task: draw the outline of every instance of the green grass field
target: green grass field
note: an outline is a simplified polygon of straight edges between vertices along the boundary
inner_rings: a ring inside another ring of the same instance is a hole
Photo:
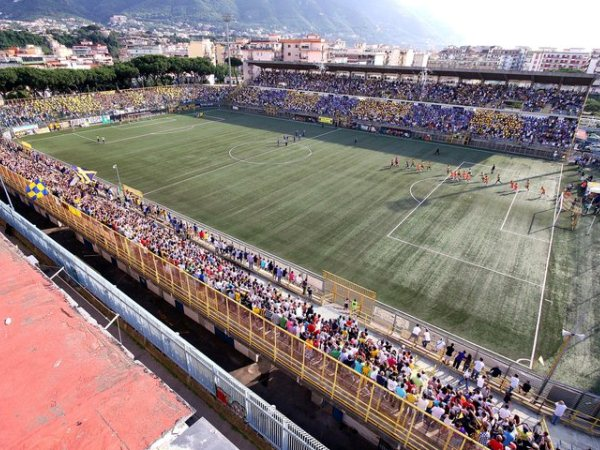
[[[560,328],[579,327],[578,332],[591,333],[590,339],[571,351],[559,369],[559,377],[586,387],[598,388],[598,359],[597,300],[599,292],[593,257],[580,249],[599,249],[597,233],[585,234],[590,222],[584,217],[577,232],[566,230],[569,220],[564,216],[553,234],[551,225],[559,183],[574,178],[574,171],[559,164],[460,147],[426,143],[214,109],[204,119],[172,115],[124,125],[87,129],[26,138],[36,148],[60,159],[98,171],[99,176],[116,182],[113,164],[117,163],[123,183],[143,191],[149,198],[314,271],[328,270],[376,291],[382,301],[514,359],[530,358],[541,302],[542,310],[537,352],[550,360],[560,343]],[[446,181],[446,166],[473,170],[472,183]],[[504,183],[484,186],[478,175],[495,165]],[[277,148],[277,138],[305,128],[306,139]],[[403,168],[406,160],[431,162],[432,169],[421,173]],[[522,189],[529,178],[532,190],[514,195],[507,184],[510,179],[518,180]],[[399,156],[401,168],[389,168],[391,158]],[[96,144],[96,135],[105,136],[105,145]],[[542,184],[549,198],[538,198]],[[586,269],[585,281],[574,279]],[[433,155],[438,146],[442,155]],[[552,240],[553,252],[548,260]]]

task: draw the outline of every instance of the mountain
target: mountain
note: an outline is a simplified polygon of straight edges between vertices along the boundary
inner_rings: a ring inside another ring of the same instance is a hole
[[[234,18],[232,29],[246,29],[259,27],[270,30],[278,30],[286,32],[311,32],[332,36],[338,36],[352,41],[365,40],[372,42],[380,42],[421,46],[440,45],[454,41],[456,37],[451,29],[427,16],[423,11],[415,10],[415,2],[409,8],[402,4],[404,0],[373,0],[369,2],[362,0],[168,0],[57,0],[0,0],[0,17],[6,19],[32,19],[40,17],[79,17],[98,22],[106,22],[111,15],[121,14],[145,20],[166,22],[174,20],[190,23],[222,23],[222,15],[229,12]]]

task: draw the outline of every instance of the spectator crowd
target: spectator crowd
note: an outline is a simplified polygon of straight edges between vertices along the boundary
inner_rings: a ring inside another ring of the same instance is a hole
[[[429,82],[425,84],[408,80],[394,79],[351,77],[327,73],[313,73],[289,71],[262,71],[253,82],[256,86],[273,87],[283,87],[289,89],[347,95],[394,99],[491,108],[515,108],[537,113],[543,111],[556,114],[577,115],[581,112],[585,98],[585,93],[579,91],[559,89],[558,87],[525,87],[499,83],[457,83]]]
[[[476,361],[464,351],[459,351],[441,339],[432,345],[429,331],[416,326],[410,335],[414,346],[432,347],[444,362],[463,372],[463,382],[451,385],[417,368],[413,348],[394,345],[371,334],[368,329],[360,327],[346,301],[344,314],[334,318],[323,318],[311,304],[312,292],[305,279],[270,260],[253,253],[236,249],[207,232],[174,216],[155,205],[146,204],[126,193],[123,198],[115,194],[113,187],[99,182],[88,184],[72,181],[77,179],[75,169],[40,153],[28,150],[9,140],[1,140],[0,145],[0,164],[29,180],[40,178],[52,194],[182,269],[198,279],[303,340],[311,350],[306,353],[312,358],[313,349],[321,350],[345,365],[358,376],[357,390],[363,388],[366,376],[385,389],[390,408],[401,408],[401,398],[417,407],[412,413],[428,427],[439,427],[440,434],[447,432],[432,417],[494,449],[550,449],[550,439],[539,426],[525,423],[511,409],[512,393],[518,389],[526,393],[532,388],[527,381],[522,384],[517,374],[513,374],[503,401],[494,401],[487,378],[499,375],[497,368],[487,369],[483,360]],[[297,286],[302,295],[278,287],[283,282]]]
[[[159,111],[191,103],[207,104],[219,104],[232,90],[227,87],[216,87],[197,84],[175,86],[159,86],[150,88],[119,91],[107,91],[36,98],[9,102],[0,107],[0,127],[12,127],[33,124],[41,125],[57,121],[88,117],[95,115],[106,115],[150,111]]]
[[[403,101],[379,98],[362,98],[346,95],[328,94],[272,88],[244,87],[234,94],[232,100],[234,105],[261,109],[272,108],[293,113],[301,113],[314,116],[329,116],[337,119],[348,118],[356,125],[362,123],[388,125],[431,133],[441,133],[446,134],[467,133],[475,138],[528,146],[533,145],[556,148],[565,148],[571,145],[577,122],[574,118],[542,115],[534,115],[487,109],[477,109],[458,106]]]

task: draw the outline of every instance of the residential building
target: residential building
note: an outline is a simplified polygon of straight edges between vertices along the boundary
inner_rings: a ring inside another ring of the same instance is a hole
[[[241,55],[243,60],[264,61],[273,61],[282,59],[282,43],[277,40],[268,39],[266,40],[254,40],[249,42],[241,48]]]
[[[204,39],[197,41],[191,41],[188,46],[188,56],[191,58],[199,57],[208,58],[214,64],[216,61],[215,45],[214,42],[208,39]]]
[[[317,35],[309,34],[305,38],[291,39],[281,39],[282,49],[282,59],[286,62],[300,62],[323,63],[328,62],[329,58],[329,50],[328,45],[324,39]]]
[[[558,50],[554,48],[543,48],[536,50],[530,50],[527,54],[526,60],[524,66],[525,70],[534,71],[554,71],[567,69],[568,70],[576,70],[585,72],[588,68],[591,58],[591,52],[581,49],[572,49]]]

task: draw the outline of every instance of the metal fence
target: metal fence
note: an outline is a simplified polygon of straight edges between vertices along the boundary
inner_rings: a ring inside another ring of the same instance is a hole
[[[35,246],[60,266],[73,278],[123,319],[213,395],[226,400],[235,413],[243,417],[246,422],[276,448],[286,450],[326,450],[325,446],[319,442],[250,390],[175,333],[96,272],[62,247],[5,204],[0,201],[0,216]]]

